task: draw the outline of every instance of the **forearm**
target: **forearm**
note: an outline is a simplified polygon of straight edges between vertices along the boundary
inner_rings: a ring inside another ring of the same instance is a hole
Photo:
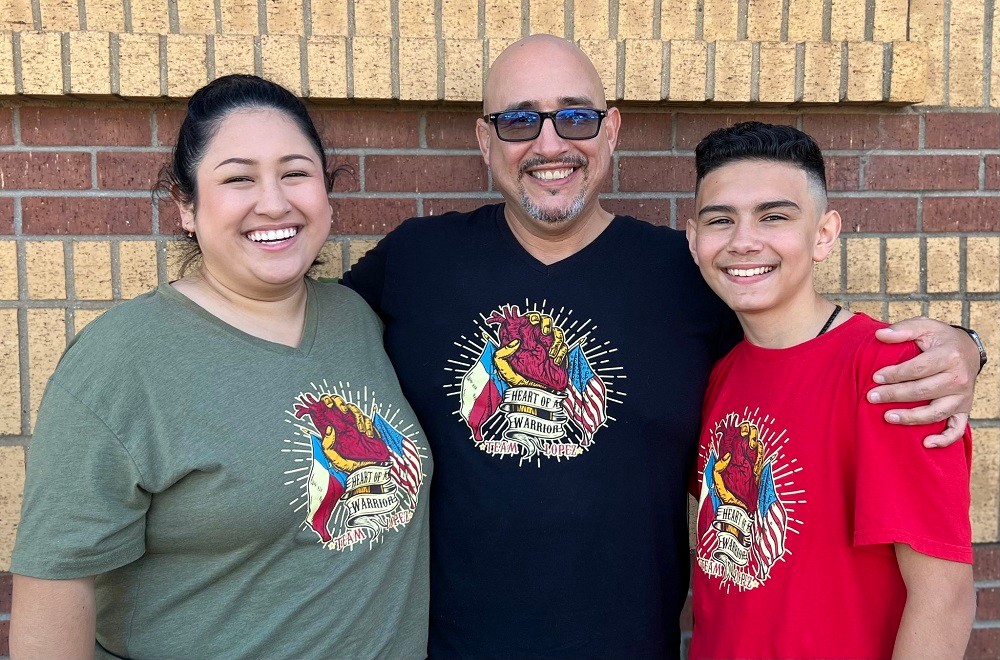
[[[81,659],[94,657],[95,645],[96,612],[93,577],[65,580],[48,580],[14,575],[10,635],[9,639],[11,658],[15,660],[50,659]]]

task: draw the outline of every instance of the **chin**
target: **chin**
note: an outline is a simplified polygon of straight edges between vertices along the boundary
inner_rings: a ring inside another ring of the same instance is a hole
[[[570,205],[559,208],[547,208],[535,203],[526,193],[522,192],[521,197],[521,203],[522,207],[528,215],[541,224],[558,224],[572,221],[578,217],[586,204],[585,196],[581,193]]]

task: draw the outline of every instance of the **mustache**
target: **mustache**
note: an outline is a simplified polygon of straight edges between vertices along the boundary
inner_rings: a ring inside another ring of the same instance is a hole
[[[554,164],[564,165],[574,167],[584,167],[588,164],[588,160],[584,157],[579,155],[571,155],[564,157],[555,159],[538,156],[533,157],[521,163],[518,169],[519,174],[523,174],[529,169],[545,165]]]

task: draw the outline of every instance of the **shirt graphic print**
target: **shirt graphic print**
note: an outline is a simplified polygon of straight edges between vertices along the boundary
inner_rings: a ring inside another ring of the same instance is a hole
[[[619,383],[627,378],[613,360],[616,348],[596,335],[596,326],[589,320],[574,319],[572,311],[535,305],[525,300],[525,305],[505,304],[492,309],[476,323],[476,333],[457,342],[461,350],[458,358],[451,361],[459,403],[458,413],[469,429],[473,441],[482,451],[497,457],[517,457],[520,465],[534,461],[540,467],[543,458],[568,459],[580,456],[590,448],[603,427],[615,420],[608,412],[609,404],[619,404],[624,394]]]

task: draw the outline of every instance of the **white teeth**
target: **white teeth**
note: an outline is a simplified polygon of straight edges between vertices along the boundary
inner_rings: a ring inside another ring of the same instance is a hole
[[[771,266],[766,266],[749,269],[727,268],[725,270],[729,275],[739,277],[749,277],[764,274],[773,271],[775,267]]]
[[[274,242],[288,239],[296,235],[299,229],[293,227],[288,227],[282,229],[258,230],[247,232],[246,237],[250,240],[256,242]]]
[[[573,172],[573,168],[565,168],[567,169],[551,170],[540,170],[529,172],[535,178],[547,181],[562,179],[567,177]]]

